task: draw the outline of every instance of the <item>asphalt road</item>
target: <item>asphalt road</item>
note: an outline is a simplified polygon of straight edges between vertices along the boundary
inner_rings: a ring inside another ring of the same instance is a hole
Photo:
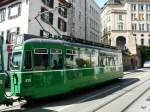
[[[0,111],[9,112],[23,112],[21,111],[28,112],[150,112],[150,69],[140,69],[140,70],[128,72],[124,77],[124,78],[118,81],[116,81],[110,82],[105,84],[90,88],[76,91],[65,95],[58,96],[51,98],[47,98],[36,101],[31,105],[31,104],[27,105],[23,105],[25,101],[18,103],[18,102],[14,104],[14,106],[7,107],[3,106],[0,106]]]

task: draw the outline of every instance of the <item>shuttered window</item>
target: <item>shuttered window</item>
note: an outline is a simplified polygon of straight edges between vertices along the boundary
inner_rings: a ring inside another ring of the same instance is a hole
[[[63,19],[59,18],[58,19],[58,27],[61,31],[66,32],[67,26],[67,24]]]
[[[53,8],[54,6],[54,0],[42,0],[43,4],[49,6],[47,7]]]
[[[43,14],[41,16],[41,20],[48,24],[51,24],[52,26],[53,22],[53,13],[47,11],[49,10],[45,9],[47,8],[41,7],[41,14],[43,11]]]

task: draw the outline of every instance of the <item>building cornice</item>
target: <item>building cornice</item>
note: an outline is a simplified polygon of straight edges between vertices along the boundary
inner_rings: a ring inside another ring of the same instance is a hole
[[[150,0],[125,0],[125,2],[150,2]]]
[[[108,7],[113,7],[111,6],[115,7],[113,6],[118,7],[122,7],[126,4],[123,2],[122,2],[119,4],[109,4],[108,2],[106,3],[105,3],[103,7],[101,9],[101,13]]]
[[[138,33],[150,33],[149,31],[145,31],[133,30],[113,30],[110,32],[121,32],[119,33],[124,32]]]
[[[119,10],[113,9],[112,8],[111,13],[125,13],[126,15],[127,11],[128,10]]]
[[[16,1],[18,0],[0,0],[0,7],[8,4],[12,2]]]

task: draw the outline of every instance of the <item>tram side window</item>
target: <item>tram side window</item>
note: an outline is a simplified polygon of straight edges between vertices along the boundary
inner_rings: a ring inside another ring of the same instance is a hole
[[[32,52],[30,51],[26,51],[24,57],[24,68],[25,70],[29,70],[32,69]]]
[[[98,65],[98,51],[94,50],[96,51],[93,50],[91,53],[91,61],[92,67],[97,67]]]
[[[39,49],[35,49],[34,52],[34,66],[36,70],[46,70],[48,67],[48,50],[43,48]]]
[[[61,49],[52,49],[50,50],[51,56],[50,58],[51,62],[50,60],[51,64],[51,68],[54,69],[62,69],[63,68],[63,64],[62,51]]]
[[[78,55],[78,51],[76,50],[66,50],[66,57],[65,68],[69,68],[67,69],[72,68],[77,68],[77,63]]]
[[[79,58],[75,61],[77,61],[77,64],[79,68],[91,67],[91,55],[90,50],[86,49],[80,49]]]
[[[103,53],[99,53],[99,64],[101,67],[105,66],[105,59],[104,61],[105,57]]]

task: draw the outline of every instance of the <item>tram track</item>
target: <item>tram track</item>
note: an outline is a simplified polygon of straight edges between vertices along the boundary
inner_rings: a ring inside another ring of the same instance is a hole
[[[149,81],[150,81],[150,78],[140,83],[134,87],[133,87],[130,89],[126,91],[122,94],[121,94],[118,96],[105,103],[91,111],[89,112],[97,112],[97,111],[102,109],[102,108],[115,101],[116,100],[117,100],[121,97],[127,94],[137,88],[141,86]],[[148,88],[143,92],[135,99],[124,108],[121,112],[126,112],[128,109],[129,108],[142,96],[148,91],[150,90],[150,87]]]
[[[124,79],[132,78],[133,78],[133,79],[127,82],[121,82],[120,84],[120,82],[116,85],[115,83],[114,87],[105,89],[105,91],[103,91],[99,90],[101,91],[99,94],[99,91],[95,92],[96,94],[90,96],[80,100],[81,101],[75,102],[77,103],[72,103],[72,105],[68,105],[63,107],[59,109],[57,109],[57,112],[65,112],[64,110],[66,110],[72,107],[73,109],[74,104],[79,104],[90,101],[93,99],[97,99],[97,97],[101,97],[102,98],[106,96],[106,95],[110,93],[114,93],[114,91],[122,90],[123,88],[127,87],[133,83],[135,83],[137,81],[136,77],[140,76],[140,72],[139,72],[135,75],[133,76],[135,77],[127,77]],[[99,107],[93,110],[89,111],[86,112],[95,112],[95,111],[100,109],[108,104],[112,102],[116,99],[117,99],[122,96],[126,94],[134,89],[139,87],[140,85],[145,83],[146,82],[150,81],[150,78],[146,80],[144,80],[147,76],[143,75],[145,76],[140,77],[145,81],[143,81],[137,85],[132,88],[128,90],[124,93],[114,98],[110,101],[106,102],[108,103],[103,103],[100,107],[98,106]],[[67,112],[69,111],[65,111]],[[77,112],[76,110],[75,112]]]
[[[123,96],[136,88],[137,88],[147,82],[150,81],[150,78],[146,80],[142,80],[142,82],[128,90],[124,93],[120,95],[105,103],[100,106],[99,106],[92,111],[88,111],[91,112],[95,112],[99,110],[112,102]],[[10,107],[0,110],[0,112],[21,112],[23,111],[27,112],[37,107],[25,108],[17,109],[13,111],[13,110],[11,111],[11,110],[12,108],[16,108],[18,105],[18,107],[24,103],[26,102],[21,102],[20,104]],[[106,94],[111,91],[115,91],[112,89],[104,91],[100,94],[96,94],[88,98],[82,99],[76,103],[80,103],[88,101],[86,100],[93,99],[94,97],[98,97],[104,95],[102,94]],[[114,89],[120,89],[127,86],[128,85],[132,84],[135,80],[134,78],[133,80],[129,81],[126,83],[119,83],[117,87],[114,87]],[[131,103],[122,111],[120,112],[125,112],[130,106],[132,103],[133,105],[135,101],[136,102],[140,97],[141,95],[142,97],[142,93],[136,100]],[[66,106],[60,109],[58,109],[55,111],[56,110],[52,111],[58,112],[65,109],[69,108],[71,106]],[[148,88],[148,90],[143,92],[143,94],[149,90],[150,88]],[[10,111],[6,111],[9,110],[10,110]]]

